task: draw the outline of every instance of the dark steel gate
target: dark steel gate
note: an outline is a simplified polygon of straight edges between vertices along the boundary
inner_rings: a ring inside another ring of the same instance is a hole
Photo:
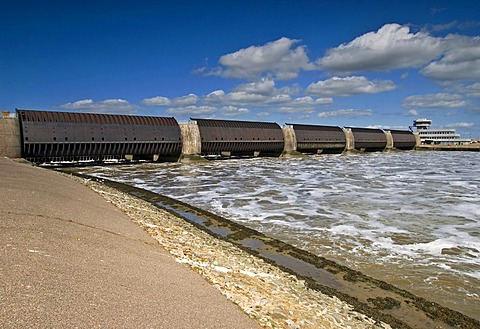
[[[144,159],[151,160],[156,156],[163,158],[180,156],[182,146],[180,128],[175,118],[142,116],[81,113],[23,110],[17,110],[17,115],[19,119],[22,138],[22,157],[37,163],[68,161],[102,161],[114,159]]]
[[[354,139],[354,148],[358,150],[369,151],[382,151],[386,148],[387,144],[386,136],[383,130],[379,129],[369,128],[359,128],[349,127],[353,133]]]
[[[293,127],[295,133],[297,144],[297,151],[308,153],[342,153],[346,147],[346,139],[344,131],[340,127],[336,126],[307,125],[303,124],[291,124],[287,123],[286,125]]]
[[[393,147],[397,149],[404,150],[411,150],[415,148],[416,144],[416,140],[414,135],[411,131],[401,130],[390,130],[390,131],[392,135],[393,143]]]
[[[221,120],[200,119],[191,118],[198,124],[201,138],[201,153],[205,155],[279,155],[283,151],[284,145],[284,141],[282,129],[277,123]]]

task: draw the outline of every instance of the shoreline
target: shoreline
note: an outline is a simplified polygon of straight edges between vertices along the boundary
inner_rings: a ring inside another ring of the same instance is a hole
[[[244,251],[228,242],[215,238],[186,221],[152,205],[145,201],[95,181],[71,176],[74,179],[103,196],[105,200],[113,204],[140,226],[174,257],[177,262],[185,264],[200,275],[231,301],[237,305],[250,317],[256,320],[260,326],[274,328],[337,328],[341,327],[368,328],[392,328],[388,324],[379,322],[363,314],[353,310],[352,306],[335,297],[331,297],[309,288],[306,282]]]
[[[354,298],[345,295],[339,285],[334,290],[314,282],[305,276],[266,261],[223,239],[222,235],[231,233],[224,223],[216,226],[219,237],[214,237],[195,225],[149,202],[135,197],[135,193],[125,192],[92,179],[77,178],[75,179],[88,186],[126,213],[131,219],[142,227],[175,257],[176,261],[187,264],[231,300],[238,305],[251,317],[257,320],[260,325],[268,327],[291,328],[322,328],[351,326],[357,328],[389,328],[389,323],[396,328],[432,327],[447,328],[460,324],[465,328],[475,328],[478,322],[459,313],[429,302],[380,281],[369,278],[358,272],[347,269],[342,273],[343,269],[329,264],[326,269],[337,274],[334,280],[340,281],[344,288],[357,290]],[[423,309],[409,325],[396,319],[395,313],[401,313],[410,308],[410,312],[420,306]],[[310,259],[307,252],[289,251],[297,258],[319,267],[318,260]],[[374,299],[366,290],[372,290],[382,286],[385,291],[379,291]]]

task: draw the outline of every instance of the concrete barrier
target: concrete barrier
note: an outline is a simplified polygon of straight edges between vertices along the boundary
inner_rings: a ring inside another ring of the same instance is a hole
[[[337,135],[329,133],[331,126],[320,126],[287,124],[282,128],[275,123],[215,120],[197,119],[205,121],[203,126],[196,121],[179,124],[179,135],[176,139],[179,148],[181,143],[181,156],[174,158],[180,162],[187,162],[206,161],[203,156],[215,153],[227,156],[239,154],[257,156],[262,155],[279,156],[281,151],[281,157],[304,157],[305,148],[317,149],[317,153],[324,153],[338,144],[332,144],[339,140],[338,133],[343,133],[345,137],[341,146],[336,148],[341,151],[363,151],[362,144],[367,150],[367,144],[375,142],[381,138],[386,144],[385,151],[399,148],[396,144],[403,145],[404,140],[401,138],[406,131],[385,131],[378,129],[372,129],[349,127],[334,127],[339,129]],[[21,122],[15,115],[3,110],[0,119],[0,156],[13,157],[21,157],[28,144],[23,145],[22,140]],[[208,152],[208,144],[222,145],[215,151]],[[153,161],[161,160],[161,154],[154,153]],[[135,160],[134,156],[128,152],[124,155],[129,160]],[[418,134],[414,134],[417,146],[421,145]],[[413,143],[411,132],[409,143]],[[275,152],[267,153],[270,149]],[[278,136],[280,129],[282,134]],[[381,150],[378,146],[376,150]]]
[[[2,115],[0,118],[0,156],[12,158],[21,158],[21,139],[20,128],[18,118],[10,116],[8,112],[2,110]]]
[[[388,131],[384,130],[384,133],[386,137],[387,144],[385,148],[385,150],[392,150],[394,147],[393,137],[391,131]]]
[[[353,133],[351,130],[352,129],[344,128],[343,128],[346,138],[346,146],[345,150],[348,151],[353,151],[355,148],[355,141]]]
[[[201,153],[201,138],[199,128],[197,124],[191,122],[179,124],[181,132],[182,144],[182,154],[180,157],[179,162],[186,163],[190,162],[205,161],[200,155]]]
[[[281,155],[282,158],[288,158],[305,157],[305,155],[297,151],[297,141],[295,132],[293,127],[292,127],[287,126],[282,128],[282,130],[284,138],[284,150]]]

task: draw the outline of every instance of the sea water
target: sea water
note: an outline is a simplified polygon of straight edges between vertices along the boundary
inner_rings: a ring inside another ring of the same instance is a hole
[[[480,320],[480,152],[464,152],[407,151],[313,156],[301,159],[256,158],[189,164],[166,163],[160,164],[126,165],[82,168],[81,172],[122,182],[153,191],[205,209],[308,251],[328,258]]]

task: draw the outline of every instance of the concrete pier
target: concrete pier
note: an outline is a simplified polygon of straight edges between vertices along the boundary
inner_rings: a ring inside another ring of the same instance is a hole
[[[355,141],[353,133],[351,130],[352,129],[345,128],[343,129],[346,137],[346,151],[353,151],[355,148]]]
[[[201,161],[206,161],[200,156],[201,152],[201,138],[199,128],[197,124],[191,122],[179,124],[181,132],[182,140],[182,153],[180,157],[179,162],[185,163]]]
[[[281,157],[286,158],[303,157],[304,155],[297,151],[297,143],[296,136],[295,132],[293,128],[286,126],[288,127],[283,127],[282,130],[284,138],[284,150],[281,155]]]
[[[11,116],[9,112],[2,112],[2,116],[0,118],[0,156],[4,157],[15,158],[21,158],[21,137],[19,123],[18,118]]]
[[[394,143],[393,139],[392,134],[390,131],[386,130],[384,130],[384,133],[386,137],[387,143],[385,150],[392,150],[394,147]]]

